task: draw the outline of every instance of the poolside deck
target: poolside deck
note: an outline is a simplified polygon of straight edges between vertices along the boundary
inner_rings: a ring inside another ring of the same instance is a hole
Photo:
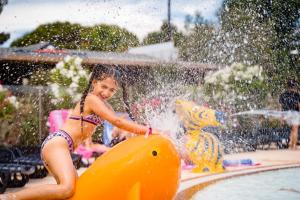
[[[182,171],[181,183],[176,196],[175,200],[183,200],[190,199],[196,192],[205,187],[220,180],[226,179],[228,178],[261,172],[266,171],[280,169],[296,167],[300,167],[300,149],[298,146],[298,150],[275,150],[261,151],[241,153],[235,154],[225,155],[223,159],[252,159],[257,165],[247,166],[228,167],[224,173],[220,173],[216,174],[208,173],[197,174],[187,170]]]
[[[299,146],[297,151],[289,150],[275,150],[261,151],[232,154],[223,156],[226,159],[252,159],[257,165],[250,166],[236,167],[231,167],[227,168],[225,172],[217,174],[207,173],[194,173],[189,170],[182,170],[181,181],[176,200],[185,200],[190,198],[195,192],[204,187],[219,180],[220,180],[232,177],[264,171],[278,169],[293,167],[300,167],[300,149]],[[51,175],[49,175],[42,179],[32,179],[23,187],[33,187],[36,185],[55,183],[55,181]],[[23,188],[7,188],[6,192],[10,192],[17,191]],[[81,168],[77,171],[79,175],[83,173],[87,168]]]

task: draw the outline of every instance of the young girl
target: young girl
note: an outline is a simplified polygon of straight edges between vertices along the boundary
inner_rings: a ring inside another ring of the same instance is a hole
[[[1,200],[13,199],[22,200],[28,199],[32,200],[37,199],[41,199],[45,200],[50,199],[66,199],[71,197],[74,193],[75,185],[77,177],[77,173],[73,165],[70,153],[81,143],[92,135],[96,127],[101,124],[103,120],[106,120],[115,126],[136,134],[141,134],[152,133],[152,129],[149,127],[135,123],[124,118],[117,116],[110,106],[107,102],[116,92],[121,83],[120,72],[112,67],[108,66],[99,65],[94,67],[87,89],[83,94],[80,102],[76,105],[71,114],[61,129],[49,135],[42,144],[41,151],[41,156],[49,172],[52,173],[56,180],[57,184],[42,185],[37,187],[24,189],[15,193],[0,195]],[[159,134],[159,131],[153,131],[153,134]]]

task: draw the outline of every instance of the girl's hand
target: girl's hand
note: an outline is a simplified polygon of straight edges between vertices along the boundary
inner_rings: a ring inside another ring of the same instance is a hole
[[[121,132],[117,129],[119,128],[114,127],[112,131],[112,138],[114,138],[119,137],[120,133]]]
[[[159,135],[169,138],[171,137],[171,133],[169,131],[165,131],[163,132],[159,130],[155,129],[153,129],[152,132],[152,134],[157,135]]]
[[[156,129],[152,129],[152,134],[155,135],[163,135],[163,133]]]

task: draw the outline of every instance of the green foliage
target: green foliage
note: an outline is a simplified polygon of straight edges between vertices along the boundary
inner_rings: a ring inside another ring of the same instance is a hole
[[[275,34],[270,27],[270,22],[259,21],[256,14],[250,11],[246,14],[244,8],[234,9],[224,10],[221,15],[222,17],[222,29],[217,29],[202,18],[200,13],[196,13],[195,19],[189,17],[189,23],[193,23],[192,29],[189,29],[189,35],[186,36],[185,42],[180,48],[180,56],[185,60],[202,62],[206,63],[229,64],[236,62],[243,63],[249,65],[254,65],[258,64],[269,68],[272,66],[270,62],[273,58],[272,51],[272,47],[275,36]],[[185,27],[190,27],[190,25]]]
[[[1,108],[0,114],[0,118],[6,118],[10,117],[13,112],[15,111],[15,107],[11,104],[9,104],[5,105],[5,106]]]
[[[121,52],[126,51],[129,47],[133,47],[138,45],[139,43],[137,36],[136,36],[125,29],[123,29],[115,25],[110,25],[103,24],[88,28],[82,32],[81,37],[86,39],[82,45],[82,48],[91,50],[100,51],[106,51]]]
[[[143,45],[148,45],[153,44],[166,42],[170,41],[169,30],[169,26],[167,22],[165,21],[164,21],[159,31],[152,32],[148,34],[147,35],[143,40]],[[180,42],[183,37],[183,33],[179,32],[176,26],[171,24],[171,30],[173,38],[176,47]]]
[[[300,1],[294,0],[282,1],[284,0],[266,1],[252,0],[248,1],[230,0],[226,0],[220,13],[220,17],[222,25],[222,29],[227,33],[238,33],[237,38],[241,38],[248,36],[249,45],[241,45],[242,51],[237,55],[244,60],[246,59],[239,55],[247,55],[252,64],[258,64],[264,67],[265,71],[268,76],[268,81],[277,87],[277,86],[282,87],[282,83],[291,75],[295,75],[299,74],[299,64],[296,62],[300,55],[295,56],[291,55],[289,51],[300,48],[299,43],[297,46],[297,35],[295,31],[300,15]],[[278,91],[276,87],[273,91]],[[236,61],[240,63],[241,59]],[[247,49],[246,54],[244,49]]]
[[[0,102],[3,102],[5,100],[6,96],[6,92],[0,92]]]
[[[20,113],[24,111],[23,108],[23,103],[20,102],[20,97],[13,96],[10,91],[0,85],[0,143],[6,143],[15,144],[19,136],[19,135],[22,131],[20,124],[24,122],[20,116]],[[27,114],[29,113],[23,112]]]
[[[205,78],[204,90],[206,95],[207,101],[212,103],[213,105],[217,105],[221,107],[225,106],[231,110],[236,111],[242,111],[252,109],[257,109],[266,106],[267,87],[265,81],[264,75],[261,67],[257,66],[248,66],[241,64],[234,64],[230,66],[215,72],[208,74]]]
[[[0,35],[0,45],[2,44],[9,39],[10,35],[10,34],[5,33],[1,32]],[[3,8],[8,2],[8,0],[0,0],[0,15],[2,12]]]
[[[1,93],[0,108],[0,129],[1,127],[0,134],[0,143],[9,142],[13,142],[10,140],[13,132],[18,126],[19,125],[14,123],[16,123],[17,113],[17,109],[12,104],[7,101],[7,94],[3,100],[3,92],[0,92]],[[16,137],[15,139],[13,139],[11,140],[16,141]]]
[[[14,47],[19,47],[32,45],[43,41],[45,42],[47,41],[60,48],[73,49],[78,49],[81,40],[80,33],[84,28],[80,26],[82,25],[76,24],[72,24],[68,22],[56,22],[54,23],[41,25],[36,29],[30,33],[24,35],[23,37],[16,40],[12,42],[11,46]]]
[[[17,102],[16,97],[9,94],[9,91],[8,91],[1,86],[3,85],[0,85],[0,119],[8,119],[12,118],[12,116],[17,109],[19,105],[19,102]]]
[[[278,37],[277,44],[275,44],[275,48],[278,44],[283,48],[290,44],[290,36],[294,31],[297,25],[297,23],[300,17],[300,2],[296,0],[278,0],[268,1],[252,0],[248,1],[232,0],[226,0],[222,9],[220,13],[221,20],[223,29],[230,31],[238,28],[249,23],[249,20],[254,17],[259,23],[270,21],[270,24],[276,33]]]
[[[160,43],[164,42],[169,41],[167,37],[166,39],[166,35],[160,32],[152,32],[150,33],[149,33],[143,41],[143,45],[147,45],[152,44]]]
[[[119,52],[126,51],[129,46],[136,46],[139,44],[138,37],[126,30],[114,25],[108,25],[104,24],[98,25],[91,27],[85,27],[78,24],[72,24],[68,22],[56,22],[54,23],[41,25],[33,31],[14,41],[10,46],[17,47],[26,46],[36,44],[43,41],[46,41],[51,43],[55,46],[59,48],[74,49],[82,49],[102,51],[110,51]]]
[[[182,40],[183,42],[178,46],[179,50],[179,57],[186,61],[193,61],[205,63],[214,61],[215,56],[212,56],[213,53],[211,45],[216,31],[214,26],[207,20],[205,20],[199,11],[196,11],[194,16],[188,14],[185,18],[185,28],[188,33]]]
[[[38,85],[42,86],[47,85],[47,84],[50,80],[51,77],[49,76],[50,72],[50,69],[46,69],[46,68],[47,67],[43,66],[36,65],[36,70],[31,73],[33,74],[29,77],[27,85]]]
[[[0,46],[2,44],[10,38],[10,34],[6,33],[2,33],[4,32],[0,33]]]
[[[202,24],[204,25],[199,25],[191,31],[189,35],[185,36],[184,37],[183,41],[179,47],[179,54],[180,58],[186,61],[195,61],[204,63],[211,62],[215,57],[211,55],[213,54],[211,49],[210,47],[213,37],[214,37],[215,29],[213,26]]]
[[[38,117],[37,117],[32,114],[28,114],[30,115],[24,116],[23,120],[25,121],[21,122],[21,133],[18,139],[18,143],[23,145],[26,146],[31,146],[38,145],[40,141],[39,140],[39,134],[38,136],[39,130],[39,124]]]
[[[186,17],[186,28],[189,34],[185,36],[184,42],[179,48],[179,55],[183,60],[228,65],[235,63],[241,63],[248,66],[258,65],[262,67],[266,75],[265,86],[273,97],[277,95],[286,79],[290,77],[300,77],[299,55],[291,55],[291,50],[300,49],[299,42],[300,34],[295,31],[300,14],[300,2],[295,0],[283,1],[281,0],[269,1],[249,0],[251,1],[239,0],[225,0],[223,6],[219,12],[221,27],[217,29],[202,18],[200,14]]]
[[[48,134],[48,128],[46,124],[49,112],[54,109],[53,105],[50,102],[50,100],[45,88],[41,88],[41,96],[37,91],[37,86],[19,86],[22,87],[17,90],[26,87],[22,94],[17,97],[19,104],[18,109],[11,114],[9,118],[1,119],[0,117],[0,143],[18,144],[25,145],[35,145],[40,143],[40,137],[43,138]],[[39,105],[41,102],[41,106]]]

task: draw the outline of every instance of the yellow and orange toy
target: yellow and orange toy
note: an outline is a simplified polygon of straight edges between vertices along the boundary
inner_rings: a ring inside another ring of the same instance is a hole
[[[70,199],[75,200],[131,200],[149,200],[162,199],[169,200],[173,199],[179,186],[180,176],[180,158],[173,144],[167,139],[161,136],[155,135],[148,136],[150,137],[140,136],[131,138],[117,145],[108,152],[104,154],[95,161],[79,178],[76,184],[76,190],[75,195]]]
[[[222,163],[223,161],[222,155],[223,153],[220,142],[216,136],[211,133],[206,132],[202,130],[204,127],[213,126],[220,126],[223,119],[218,115],[221,114],[216,111],[203,106],[200,106],[191,101],[177,100],[175,103],[176,108],[176,112],[181,120],[186,131],[186,137],[187,137],[185,145],[190,160],[196,165],[193,171],[196,172],[210,172],[214,173],[223,172],[224,170]]]

